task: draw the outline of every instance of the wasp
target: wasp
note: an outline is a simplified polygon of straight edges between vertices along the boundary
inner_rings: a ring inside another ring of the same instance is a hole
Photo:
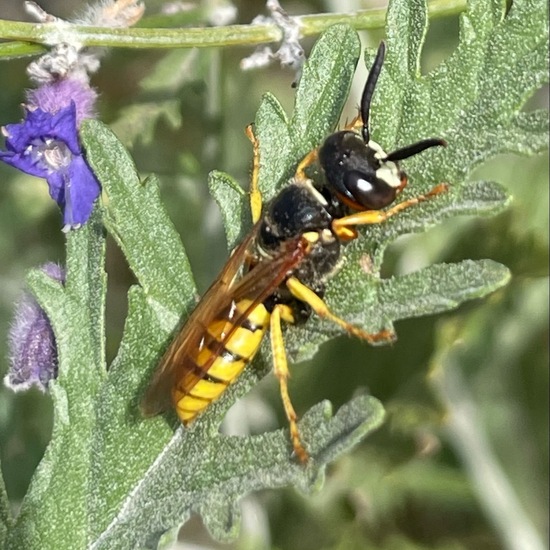
[[[232,384],[257,352],[265,335],[269,331],[273,360],[273,370],[279,382],[283,406],[289,423],[290,437],[296,457],[305,464],[308,454],[300,438],[296,415],[288,391],[289,369],[283,341],[282,324],[304,323],[313,313],[338,325],[349,333],[370,343],[394,340],[393,332],[386,330],[369,333],[339,317],[330,310],[323,299],[326,284],[339,265],[344,245],[359,236],[357,226],[377,224],[445,190],[445,184],[439,184],[427,193],[390,206],[407,185],[407,175],[399,168],[399,162],[432,147],[446,145],[442,139],[426,139],[388,153],[370,138],[369,117],[371,102],[384,59],[385,46],[382,41],[366,81],[357,118],[343,130],[329,135],[318,149],[309,153],[298,165],[295,175],[263,209],[258,186],[259,148],[251,127],[246,130],[254,146],[254,159],[250,198],[254,225],[249,234],[234,251],[219,275],[167,349],[152,379],[142,402],[144,415],[158,414],[173,406],[184,425],[188,425]],[[321,183],[315,183],[306,176],[305,170],[317,161],[323,177]]]

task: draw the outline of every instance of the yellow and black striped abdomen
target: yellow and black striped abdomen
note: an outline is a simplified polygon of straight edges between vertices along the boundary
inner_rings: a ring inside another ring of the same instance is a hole
[[[251,301],[246,299],[235,302],[207,327],[198,349],[185,358],[185,370],[199,374],[193,380],[192,384],[186,384],[185,377],[172,389],[172,399],[178,415],[183,423],[188,424],[212,402],[217,399],[240,374],[248,362],[252,360],[258,349],[269,325],[270,314],[263,304],[257,304],[237,327],[233,321],[243,315],[251,305]]]

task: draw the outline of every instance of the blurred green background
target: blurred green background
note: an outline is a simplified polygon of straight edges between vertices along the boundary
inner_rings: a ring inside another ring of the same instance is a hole
[[[337,407],[358,391],[367,391],[382,401],[389,412],[384,427],[329,470],[323,491],[306,497],[291,489],[254,495],[243,503],[243,531],[233,548],[328,549],[417,549],[534,548],[548,537],[548,158],[500,157],[480,168],[471,179],[492,179],[505,185],[515,199],[508,211],[489,219],[470,217],[452,220],[424,234],[399,239],[388,251],[384,275],[407,272],[435,262],[490,258],[508,265],[514,277],[508,286],[483,301],[467,303],[453,313],[401,322],[397,325],[399,340],[393,347],[374,348],[345,337],[326,343],[313,361],[294,367],[290,390],[299,412],[326,398]],[[242,129],[252,121],[263,92],[274,92],[289,112],[293,103],[292,75],[277,66],[242,74],[238,62],[253,49],[242,47],[194,52],[111,51],[92,81],[100,92],[99,114],[127,144],[142,174],[158,173],[164,202],[186,246],[201,291],[205,289],[227,257],[220,217],[206,189],[207,174],[212,168],[226,171],[247,186],[252,151]],[[64,242],[59,211],[47,195],[46,184],[0,164],[0,375],[8,370],[7,333],[27,270],[48,261],[64,262]],[[3,387],[0,391],[0,453],[7,491],[16,509],[50,438],[51,410],[50,398],[34,390],[17,396]],[[275,381],[270,376],[228,414],[227,430],[263,430],[285,425]],[[118,248],[108,240],[107,350],[112,359],[121,335],[126,309],[126,290],[134,281]],[[29,59],[1,62],[0,125],[19,121]],[[458,17],[432,21],[424,53],[424,70],[432,69],[452,52],[458,40]],[[365,1],[284,1],[284,7],[293,15],[372,7]],[[182,528],[181,540],[217,549],[196,518]],[[40,6],[62,18],[83,11],[83,1],[43,0]],[[264,13],[264,1],[238,1],[238,22],[247,23],[256,15]],[[29,20],[19,0],[2,0],[1,19]],[[348,115],[352,115],[367,71],[362,67],[352,91]],[[535,95],[525,109],[548,106],[547,88]],[[362,34],[365,44],[376,45],[383,33]],[[147,13],[158,12],[162,3],[148,0]],[[514,541],[531,541],[529,546],[514,546]]]

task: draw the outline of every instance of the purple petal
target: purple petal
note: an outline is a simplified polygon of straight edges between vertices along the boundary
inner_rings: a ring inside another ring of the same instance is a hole
[[[16,309],[13,324],[9,335],[10,357],[10,368],[4,380],[6,385],[16,391],[26,390],[33,385],[46,392],[50,380],[56,377],[58,365],[55,337],[49,319],[31,294],[24,292],[21,300]],[[55,264],[49,263],[41,267],[50,277],[63,283],[65,278],[64,270]]]
[[[72,78],[68,78],[52,83],[43,85],[35,90],[31,90],[27,92],[28,104],[33,107],[49,113],[56,113],[65,108],[74,102],[76,111],[76,125],[78,128],[83,119],[95,117],[94,105],[97,98],[97,92],[89,86],[87,82]]]
[[[63,209],[65,205],[65,198],[66,200],[65,191],[66,179],[67,177],[66,172],[57,171],[51,173],[46,176],[50,195],[52,199],[56,201],[60,208]]]
[[[46,178],[48,174],[48,170],[42,163],[38,162],[35,157],[26,152],[18,153],[20,152],[5,151],[0,151],[0,160],[30,175],[39,177]]]
[[[82,156],[78,156],[73,158],[69,168],[68,180],[70,183],[70,187],[65,186],[65,199],[64,220],[65,224],[71,226],[83,224],[87,221],[93,209],[94,202],[100,194],[100,186],[98,181],[86,162]]]
[[[25,119],[22,123],[14,124],[9,124],[5,126],[6,139],[6,148],[10,151],[20,153],[26,152],[28,148],[34,146],[39,142],[44,142],[47,138],[64,141],[74,154],[78,154],[80,150],[77,133],[75,104],[72,103],[65,108],[54,114],[43,111],[41,109],[27,110]]]
[[[7,151],[0,152],[0,160],[32,175],[45,178],[48,183],[50,195],[58,204],[63,211],[65,228],[78,227],[87,221],[92,211],[94,202],[100,194],[100,184],[83,157],[76,124],[76,107],[73,100],[69,105],[53,114],[39,109],[27,110],[24,122],[17,124],[12,124],[5,127]]]
[[[76,108],[74,102],[73,102],[66,108],[61,110],[52,116],[51,119],[52,128],[48,136],[59,141],[66,143],[70,150],[75,155],[81,154],[81,150],[76,123]]]

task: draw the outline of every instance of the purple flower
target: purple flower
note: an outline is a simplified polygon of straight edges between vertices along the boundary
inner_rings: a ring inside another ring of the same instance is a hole
[[[37,108],[50,113],[55,113],[70,105],[70,101],[74,101],[76,109],[76,126],[79,127],[83,119],[90,118],[95,118],[95,104],[97,97],[97,92],[86,83],[77,78],[67,78],[48,84],[44,84],[37,88],[27,91],[27,104],[33,108]]]
[[[25,119],[22,123],[6,125],[3,129],[6,140],[6,151],[0,151],[0,160],[28,174],[46,179],[51,196],[63,210],[64,230],[78,227],[87,221],[92,211],[94,202],[100,192],[100,185],[84,158],[82,149],[79,143],[77,121],[77,107],[74,101],[67,102],[66,96],[58,96],[58,100],[65,102],[66,106],[56,110],[52,102],[51,88],[48,93],[40,94],[38,89],[31,95],[36,99],[43,99],[51,110],[46,110],[34,105],[27,105]],[[91,108],[86,104],[79,112],[80,116]]]
[[[10,368],[4,380],[5,385],[15,391],[23,391],[34,385],[43,391],[47,390],[49,382],[57,376],[58,365],[56,344],[54,334],[48,318],[33,296],[26,292],[17,306],[9,336],[10,358]],[[65,279],[64,269],[53,263],[46,263],[41,269],[52,278],[63,283]]]

